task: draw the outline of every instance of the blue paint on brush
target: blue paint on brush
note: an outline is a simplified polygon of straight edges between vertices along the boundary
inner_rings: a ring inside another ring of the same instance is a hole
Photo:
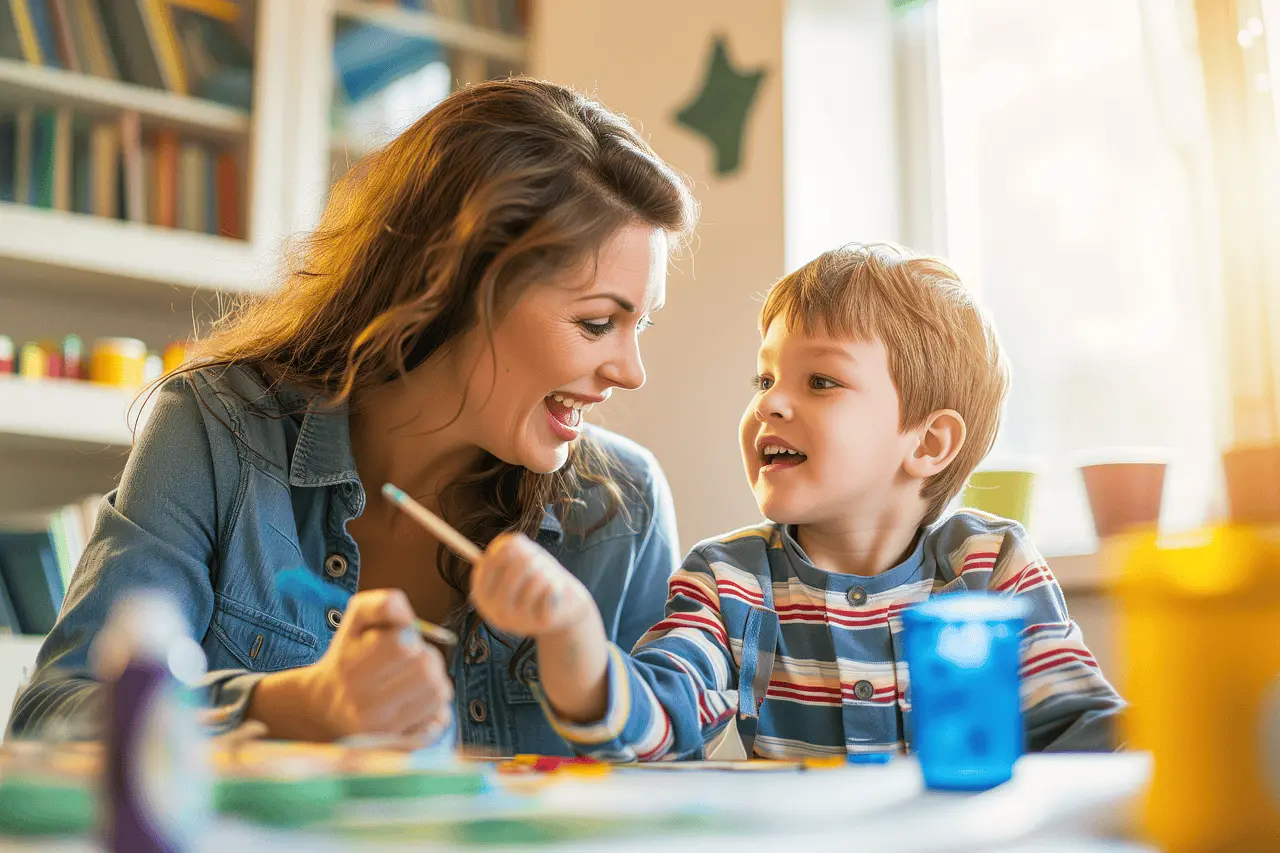
[[[292,600],[308,601],[325,609],[334,608],[344,611],[349,597],[346,591],[337,585],[328,583],[305,568],[295,568],[279,573],[276,579],[276,588],[281,595]]]

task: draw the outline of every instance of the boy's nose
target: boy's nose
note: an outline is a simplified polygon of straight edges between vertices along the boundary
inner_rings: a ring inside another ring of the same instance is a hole
[[[756,417],[763,421],[774,419],[786,420],[791,414],[789,405],[786,401],[785,397],[775,392],[767,392],[760,397],[756,407]]]

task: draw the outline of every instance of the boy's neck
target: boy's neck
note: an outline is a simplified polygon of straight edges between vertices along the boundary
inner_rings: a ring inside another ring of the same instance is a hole
[[[874,519],[842,518],[796,526],[796,539],[815,566],[829,572],[870,577],[884,573],[900,563],[910,555],[924,516],[923,510],[901,513],[887,512]]]

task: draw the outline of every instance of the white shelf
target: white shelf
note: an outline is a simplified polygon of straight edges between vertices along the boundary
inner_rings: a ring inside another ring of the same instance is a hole
[[[221,136],[245,136],[250,131],[250,115],[245,111],[213,102],[84,74],[36,66],[14,60],[0,59],[0,98],[30,104],[69,105],[83,113],[113,115],[125,110],[137,112],[141,117]]]
[[[522,63],[526,57],[526,38],[419,11],[407,10],[396,6],[376,5],[360,0],[337,0],[337,12],[340,17],[368,22],[410,34],[431,38],[447,46],[498,59]]]
[[[98,293],[110,298],[125,292],[144,292],[166,286],[237,294],[259,292],[271,288],[274,263],[246,241],[0,202],[0,287],[28,284],[50,285],[83,293]]]
[[[130,425],[139,414],[140,401],[135,403],[138,393],[82,381],[54,379],[33,380],[4,374],[0,379],[0,449],[21,450],[73,450],[130,446],[133,439]]]

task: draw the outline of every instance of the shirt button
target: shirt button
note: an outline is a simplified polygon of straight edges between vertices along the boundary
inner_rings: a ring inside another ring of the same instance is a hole
[[[867,599],[867,595],[866,590],[860,587],[853,587],[847,591],[847,599],[849,603],[856,606],[864,604]]]
[[[490,651],[488,643],[483,637],[473,633],[467,644],[466,655],[466,662],[471,665],[485,663],[489,658]]]
[[[864,680],[860,680],[854,684],[854,694],[856,698],[862,701],[869,701],[872,697],[874,693],[873,685],[868,681]]]
[[[335,579],[343,577],[347,571],[348,567],[348,561],[341,553],[334,553],[327,556],[324,566],[326,574],[330,577]]]
[[[484,702],[479,699],[474,699],[470,701],[468,708],[470,718],[477,723],[483,723],[487,717],[487,710]]]
[[[326,614],[326,619],[328,624],[331,629],[336,630],[339,628],[343,617],[343,612],[335,608],[330,608]]]

